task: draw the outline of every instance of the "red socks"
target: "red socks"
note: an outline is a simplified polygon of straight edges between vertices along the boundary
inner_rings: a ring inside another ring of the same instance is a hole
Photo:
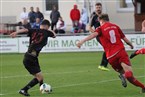
[[[145,88],[145,86],[135,78],[134,77],[132,72],[131,71],[127,71],[126,73],[125,71],[125,76],[129,82],[138,87]]]
[[[137,51],[136,50],[136,54],[145,54],[145,48],[143,48]]]

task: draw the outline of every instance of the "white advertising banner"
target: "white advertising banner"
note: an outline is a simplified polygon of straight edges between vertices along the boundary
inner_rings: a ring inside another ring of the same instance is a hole
[[[18,38],[19,43],[18,41],[19,47],[19,53],[23,53],[27,51],[29,44],[29,37],[22,37]]]
[[[41,52],[72,52],[76,51],[74,52],[79,51],[102,51],[102,46],[94,39],[85,43],[82,47],[83,48],[79,49],[76,46],[76,44],[79,40],[84,38],[86,36],[60,36],[56,38],[48,38],[48,40],[47,45],[43,48]],[[28,48],[29,44],[29,38],[25,38],[27,37],[23,38],[19,38],[19,52],[22,53],[26,52]],[[96,48],[97,46],[97,50]]]
[[[85,51],[83,52],[88,51],[103,51],[103,49],[101,45],[95,40],[97,39],[95,39],[88,41],[82,45],[81,49],[79,49],[76,47],[76,43],[80,40],[86,37],[87,36],[57,36],[59,37],[52,39],[54,38],[48,38],[48,40],[47,44],[42,50],[42,52],[80,52]],[[27,37],[22,37],[18,38],[13,38],[15,39],[9,38],[1,38],[0,41],[0,53],[23,53],[27,51],[29,44],[29,38]],[[145,47],[145,34],[127,34],[126,37],[133,43],[134,47],[133,51],[134,50],[135,50]],[[126,51],[127,50],[131,50],[129,46],[125,44]]]
[[[101,45],[96,41],[96,39],[91,40],[86,42],[81,48],[82,49],[78,49],[76,46],[76,43],[80,40],[86,37],[87,36],[58,36],[57,38],[53,39],[54,38],[49,38],[48,41],[47,45],[42,49],[42,52],[72,52],[87,51],[103,51],[103,49]],[[145,47],[145,35],[143,34],[127,34],[126,37],[133,43],[134,47],[133,51],[134,50],[135,50]],[[19,38],[19,52],[22,53],[26,51],[27,51],[27,50],[29,43],[29,38]],[[131,50],[129,46],[125,44],[125,48],[128,50]]]
[[[47,45],[43,48],[42,52],[71,52],[86,51],[97,51],[95,50],[100,51],[102,51],[102,46],[95,40],[97,39],[95,39],[88,41],[85,43],[84,44],[81,48],[82,49],[78,49],[76,45],[78,41],[86,37],[84,36],[65,36],[63,37],[58,37],[54,39],[53,38],[49,38]]]
[[[137,50],[141,48],[144,48],[145,46],[145,34],[127,34],[126,36],[132,43],[134,47],[133,51],[134,50]],[[131,50],[129,46],[125,44],[126,51],[127,50]]]
[[[0,38],[0,53],[18,53],[18,40],[16,37],[15,39],[13,38],[14,39],[10,38]]]

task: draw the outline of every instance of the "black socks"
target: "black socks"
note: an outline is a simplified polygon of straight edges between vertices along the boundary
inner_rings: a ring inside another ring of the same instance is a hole
[[[33,79],[23,88],[21,89],[27,91],[29,91],[27,90],[33,87],[40,82],[37,80],[39,79],[35,78]]]
[[[108,61],[106,55],[106,53],[104,51],[102,58],[102,60],[100,66],[102,66],[107,67]]]

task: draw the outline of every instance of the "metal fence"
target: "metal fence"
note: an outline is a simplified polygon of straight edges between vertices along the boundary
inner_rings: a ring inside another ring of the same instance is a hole
[[[4,24],[0,24],[0,34],[3,35],[8,35],[13,32],[17,30],[16,29],[17,24],[10,24],[6,23]]]

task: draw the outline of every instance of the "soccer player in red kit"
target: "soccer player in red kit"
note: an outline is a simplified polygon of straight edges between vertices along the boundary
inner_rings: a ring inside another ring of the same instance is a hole
[[[96,37],[97,36],[99,36],[103,47],[106,53],[106,56],[113,69],[121,74],[120,79],[121,77],[122,83],[122,84],[125,88],[127,86],[125,78],[132,84],[136,86],[141,88],[143,90],[140,92],[145,93],[145,86],[140,82],[133,76],[133,73],[131,65],[129,58],[122,41],[121,42],[121,38],[123,40],[133,49],[133,45],[132,44],[125,36],[121,30],[118,26],[109,22],[109,19],[108,14],[102,14],[98,17],[100,22],[101,26],[96,29],[95,33],[93,33],[87,37],[77,43],[77,46],[80,48],[83,43]]]
[[[136,55],[141,54],[145,54],[145,48],[142,48],[132,53],[130,57],[131,59],[135,57]],[[145,33],[145,19],[142,23],[142,32]]]

